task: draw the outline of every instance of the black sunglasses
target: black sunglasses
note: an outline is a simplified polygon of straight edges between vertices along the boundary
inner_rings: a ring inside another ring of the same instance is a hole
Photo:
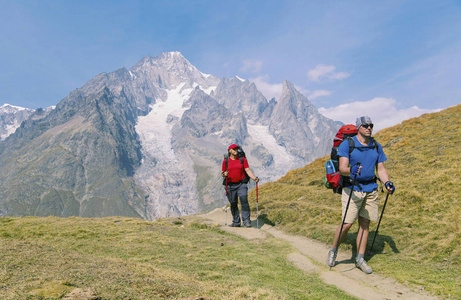
[[[372,130],[374,125],[374,124],[364,124],[362,125],[366,130],[369,126]]]

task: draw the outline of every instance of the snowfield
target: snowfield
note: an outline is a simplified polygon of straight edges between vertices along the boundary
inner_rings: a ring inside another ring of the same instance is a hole
[[[171,216],[178,216],[196,213],[198,209],[198,203],[190,200],[195,198],[196,193],[195,189],[191,189],[190,185],[182,183],[195,181],[195,174],[193,170],[191,161],[186,157],[180,155],[176,155],[171,145],[171,132],[174,122],[168,122],[169,116],[177,117],[179,121],[187,107],[183,107],[183,103],[188,99],[194,88],[184,88],[184,82],[173,90],[167,90],[167,98],[165,102],[159,101],[151,106],[151,110],[149,114],[143,117],[138,117],[138,122],[135,128],[140,138],[143,157],[141,164],[134,176],[137,183],[149,192],[148,204],[149,215],[166,217]]]
[[[254,140],[260,142],[265,148],[270,150],[271,155],[273,156],[274,162],[269,169],[278,171],[276,172],[284,174],[290,170],[291,170],[292,164],[295,159],[287,152],[285,148],[277,144],[275,137],[270,134],[268,126],[247,123],[247,128],[249,133]]]

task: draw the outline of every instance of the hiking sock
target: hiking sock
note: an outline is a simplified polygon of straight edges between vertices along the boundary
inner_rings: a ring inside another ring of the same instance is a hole
[[[356,258],[356,261],[358,261],[362,258],[364,258],[364,254],[358,254]]]
[[[335,248],[331,248],[330,252],[331,251],[336,252],[338,250]]]

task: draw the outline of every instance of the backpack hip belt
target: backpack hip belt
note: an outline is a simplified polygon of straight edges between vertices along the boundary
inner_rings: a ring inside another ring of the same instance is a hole
[[[357,180],[360,184],[365,185],[373,183],[376,183],[377,179],[375,176],[373,179],[364,181]]]

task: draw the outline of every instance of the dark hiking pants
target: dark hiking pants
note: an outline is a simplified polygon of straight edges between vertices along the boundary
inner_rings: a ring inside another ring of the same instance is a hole
[[[241,218],[244,224],[250,222],[250,209],[248,201],[248,187],[246,183],[229,183],[227,189],[228,194],[227,195],[230,206],[234,224],[241,224]],[[241,209],[242,209],[241,216],[240,220],[240,214],[238,204],[238,199],[240,199]]]

